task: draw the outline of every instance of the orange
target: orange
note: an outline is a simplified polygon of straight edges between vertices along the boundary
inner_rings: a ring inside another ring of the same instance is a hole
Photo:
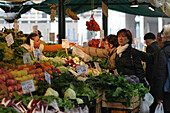
[[[46,66],[50,66],[50,63],[49,62],[45,62],[44,65]]]

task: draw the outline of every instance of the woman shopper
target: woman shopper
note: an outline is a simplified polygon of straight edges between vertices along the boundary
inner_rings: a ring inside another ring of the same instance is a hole
[[[93,56],[103,58],[108,58],[111,66],[111,69],[109,70],[113,70],[115,67],[115,57],[116,53],[115,55],[116,47],[118,46],[117,37],[116,35],[108,35],[110,36],[106,36],[105,41],[106,39],[105,44],[105,49],[101,49],[92,47],[86,47],[84,48],[78,45],[75,45],[75,47],[77,47],[83,51],[87,54],[91,56]]]
[[[136,75],[139,79],[141,83],[145,83],[144,76],[144,72],[143,67],[141,62],[141,58],[139,53],[141,53],[136,49],[132,48],[131,43],[132,45],[132,35],[130,31],[126,29],[122,29],[117,32],[118,42],[119,46],[117,47],[116,56],[115,60],[116,68],[119,74],[122,73],[124,75]]]
[[[163,34],[162,38],[163,46],[160,51],[159,53],[158,60],[158,64],[157,68],[158,72],[155,77],[155,84],[156,82],[155,87],[154,85],[156,99],[158,104],[163,103],[165,113],[170,113],[170,91],[165,92],[164,89],[165,83],[167,79],[169,71],[168,68],[167,64],[168,60],[170,57],[170,23],[169,25],[165,25],[164,28]]]

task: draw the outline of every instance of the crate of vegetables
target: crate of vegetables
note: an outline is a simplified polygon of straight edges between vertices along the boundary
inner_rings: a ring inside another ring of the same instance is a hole
[[[111,100],[107,100],[105,97],[105,92],[103,92],[103,96],[101,97],[103,97],[102,102],[102,107],[111,108],[123,109],[127,109],[131,110],[137,108],[140,104],[140,99],[139,95],[135,96],[133,92],[132,95],[133,95],[132,98],[128,101],[130,101],[130,105],[127,105],[127,103],[128,103],[126,99],[122,99],[118,101],[115,100],[115,102],[108,102]]]

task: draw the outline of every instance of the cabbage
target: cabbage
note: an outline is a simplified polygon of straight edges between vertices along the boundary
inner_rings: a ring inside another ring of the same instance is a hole
[[[70,88],[69,88],[65,91],[64,98],[75,99],[76,99],[76,95],[75,91]]]
[[[84,102],[82,99],[78,98],[76,98],[78,104],[83,104]]]
[[[86,81],[88,79],[83,77],[78,77],[77,79],[81,81]]]
[[[52,96],[59,97],[59,96],[58,92],[52,89],[53,88],[48,88],[44,96]]]

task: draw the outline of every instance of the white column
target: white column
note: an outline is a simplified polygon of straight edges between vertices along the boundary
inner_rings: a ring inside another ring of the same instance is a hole
[[[161,31],[163,27],[163,24],[162,19],[160,16],[158,19],[158,32],[162,32]]]
[[[144,45],[144,37],[143,39],[144,35],[144,17],[142,16],[140,16],[140,39],[141,43],[140,46],[143,45]],[[143,48],[139,48],[142,49],[143,51]]]

